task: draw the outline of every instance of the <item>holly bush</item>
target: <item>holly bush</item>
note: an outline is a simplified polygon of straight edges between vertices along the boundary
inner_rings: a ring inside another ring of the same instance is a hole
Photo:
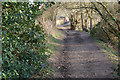
[[[51,70],[47,61],[50,55],[45,54],[47,51],[48,53],[48,48],[46,45],[47,38],[46,34],[40,25],[35,25],[35,18],[38,14],[42,14],[46,7],[50,7],[52,5],[49,3],[45,3],[45,5],[42,10],[39,10],[39,6],[44,3],[40,2],[37,2],[33,4],[31,4],[27,2],[3,2],[2,5],[3,12],[2,13],[2,77],[5,78],[29,78],[35,74],[39,74],[39,77],[42,78],[46,77],[49,75],[50,71]]]

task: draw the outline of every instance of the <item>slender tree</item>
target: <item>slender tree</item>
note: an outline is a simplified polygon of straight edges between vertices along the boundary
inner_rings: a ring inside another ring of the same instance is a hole
[[[119,35],[118,42],[119,40],[118,45],[118,50],[119,58],[118,71],[118,75],[120,75],[120,32],[119,30]],[[118,1],[119,7],[118,5],[119,12],[119,16],[120,16],[120,0]],[[119,17],[119,21],[120,21],[120,17]],[[119,24],[120,26],[120,23]]]

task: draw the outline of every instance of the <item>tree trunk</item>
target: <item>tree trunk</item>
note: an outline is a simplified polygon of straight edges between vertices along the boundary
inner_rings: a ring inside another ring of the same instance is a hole
[[[119,54],[118,59],[118,74],[120,77],[120,30],[119,32],[118,35],[119,33],[118,42],[118,56]],[[118,8],[120,11],[120,1],[118,2],[119,6],[118,4]],[[120,21],[120,17],[119,17],[119,21]],[[117,15],[120,16],[120,12],[119,15]],[[120,22],[119,24],[120,27]]]
[[[73,23],[73,16],[72,14],[70,18],[71,25],[71,29],[72,31],[74,26]]]
[[[85,19],[85,29],[89,28],[87,26],[87,19]]]
[[[92,29],[92,23],[93,25],[92,20],[92,15],[93,11],[91,10],[90,14],[89,18],[90,16],[90,32]]]
[[[71,15],[71,20],[70,18],[71,22],[71,30],[75,30],[76,28],[76,19],[75,15]]]
[[[90,16],[90,32],[92,28],[92,18]]]
[[[84,27],[83,26],[83,14],[81,12],[81,17],[82,29],[82,31]]]

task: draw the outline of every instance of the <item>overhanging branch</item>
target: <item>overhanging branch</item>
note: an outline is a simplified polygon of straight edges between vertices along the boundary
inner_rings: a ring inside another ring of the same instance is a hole
[[[85,8],[92,9],[96,9],[92,7],[79,7],[77,8],[65,8],[68,9],[78,9]]]

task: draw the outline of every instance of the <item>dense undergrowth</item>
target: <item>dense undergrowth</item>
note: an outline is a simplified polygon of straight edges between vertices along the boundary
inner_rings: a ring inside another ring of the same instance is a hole
[[[46,8],[52,6],[52,3],[44,3],[40,2],[32,4],[30,4],[26,2],[3,2],[2,5],[3,10],[2,17],[2,77],[6,79],[11,78],[26,78],[35,77],[44,78],[49,77],[50,74],[52,70],[51,69],[47,61],[51,54],[51,53],[46,44],[47,40],[47,35],[45,31],[43,30],[42,25],[35,25],[35,17],[38,15],[42,15],[43,11],[45,11]],[[43,3],[44,5],[39,11],[39,5],[40,7]],[[50,54],[46,54],[46,53],[50,53]]]

